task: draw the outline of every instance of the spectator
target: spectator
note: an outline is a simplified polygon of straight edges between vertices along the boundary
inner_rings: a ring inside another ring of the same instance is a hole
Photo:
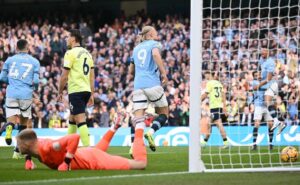
[[[109,114],[107,109],[107,105],[103,104],[101,106],[101,115],[99,125],[99,127],[109,127],[110,119],[112,120],[112,118],[110,118],[110,114]]]

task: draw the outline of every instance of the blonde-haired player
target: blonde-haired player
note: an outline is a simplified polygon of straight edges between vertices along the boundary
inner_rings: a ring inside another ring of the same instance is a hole
[[[149,103],[153,103],[155,108],[155,112],[159,115],[153,121],[151,127],[147,133],[145,134],[145,138],[148,140],[151,151],[156,151],[155,141],[154,143],[153,135],[159,128],[167,122],[169,112],[168,108],[168,104],[164,90],[162,86],[166,84],[168,80],[167,76],[160,53],[161,45],[158,41],[158,34],[155,28],[151,26],[145,26],[139,35],[140,37],[139,43],[136,45],[133,51],[132,62],[131,61],[129,72],[134,76],[133,109],[134,118],[132,120],[133,125],[140,123],[145,123],[145,111],[147,108]]]

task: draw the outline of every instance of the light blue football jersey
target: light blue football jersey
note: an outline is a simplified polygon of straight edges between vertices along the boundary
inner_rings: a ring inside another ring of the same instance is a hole
[[[8,58],[5,62],[0,76],[0,80],[5,81],[8,83],[6,94],[6,97],[10,98],[19,99],[32,99],[33,90],[35,85],[38,85],[39,81],[39,70],[40,66],[39,61],[30,55],[26,53],[20,53]]]
[[[273,73],[274,75],[275,69],[275,63],[274,59],[269,57],[270,58],[264,59],[261,58],[259,61],[260,67],[261,65],[261,76],[262,80],[266,80],[267,78],[268,73]],[[260,88],[264,89],[267,89],[273,82],[274,81],[269,81],[269,82]]]
[[[135,65],[135,69],[134,88],[135,90],[140,89],[150,88],[152,87],[161,85],[159,69],[154,60],[152,54],[152,49],[155,48],[161,49],[162,45],[158,42],[153,40],[148,40],[142,42],[135,47],[133,51],[133,55],[132,58]]]
[[[254,104],[255,106],[259,106],[261,107],[265,105],[264,103],[264,99],[265,91],[259,90],[255,91],[253,93],[254,98],[253,96]],[[259,85],[259,81],[255,80],[252,83],[252,87]]]

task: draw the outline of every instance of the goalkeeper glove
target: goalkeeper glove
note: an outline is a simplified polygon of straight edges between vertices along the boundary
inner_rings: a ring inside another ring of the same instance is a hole
[[[26,160],[25,165],[25,169],[27,170],[31,170],[35,169],[35,165],[33,161],[31,160]]]
[[[71,161],[71,158],[65,157],[65,161],[64,159],[63,163],[61,163],[58,167],[58,171],[70,171],[71,169],[70,165]]]

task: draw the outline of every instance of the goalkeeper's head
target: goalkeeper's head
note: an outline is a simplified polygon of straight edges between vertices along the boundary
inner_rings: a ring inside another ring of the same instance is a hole
[[[33,130],[29,129],[25,129],[18,134],[16,138],[17,142],[17,145],[21,154],[28,154],[32,155],[35,154],[35,150],[37,149],[38,144],[37,140],[38,141],[36,133]]]

